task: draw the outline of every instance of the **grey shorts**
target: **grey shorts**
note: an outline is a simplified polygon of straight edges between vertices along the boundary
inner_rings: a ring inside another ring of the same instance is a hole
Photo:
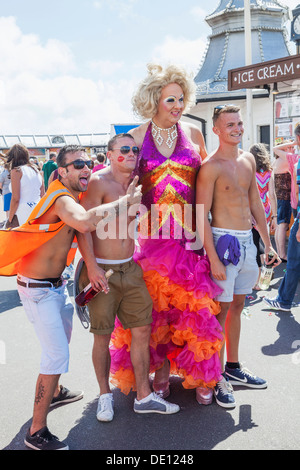
[[[254,244],[253,239],[252,231],[238,231],[223,229],[212,227],[212,231],[215,247],[220,236],[227,234],[234,235],[239,241],[241,254],[239,262],[236,266],[231,263],[226,266],[226,280],[218,280],[213,278],[214,282],[223,290],[222,294],[216,297],[216,300],[223,302],[231,302],[233,299],[233,295],[246,295],[251,293],[253,288],[257,281],[259,271],[256,260],[256,256],[257,250]]]

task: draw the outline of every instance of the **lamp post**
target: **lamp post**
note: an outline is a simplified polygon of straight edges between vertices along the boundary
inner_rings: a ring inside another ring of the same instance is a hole
[[[245,34],[244,32],[245,44],[245,65],[252,65],[252,48],[251,25],[251,15],[250,0],[244,0],[244,26]],[[252,93],[252,89],[246,89],[246,95],[247,117],[247,149],[253,144],[253,120]]]

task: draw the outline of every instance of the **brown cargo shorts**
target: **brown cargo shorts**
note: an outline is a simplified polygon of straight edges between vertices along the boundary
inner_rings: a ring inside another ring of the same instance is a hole
[[[109,293],[99,292],[88,304],[89,313],[91,325],[90,332],[97,334],[111,334],[114,329],[116,315],[125,329],[148,325],[152,323],[152,311],[153,303],[143,278],[143,272],[140,266],[131,260],[124,263],[116,264],[97,264],[105,271],[112,269],[113,273],[109,279]],[[89,284],[86,266],[84,262],[79,279],[79,289],[81,290]]]

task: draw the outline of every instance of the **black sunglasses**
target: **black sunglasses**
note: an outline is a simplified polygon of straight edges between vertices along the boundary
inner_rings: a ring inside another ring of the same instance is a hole
[[[214,108],[214,113],[216,113],[221,110],[227,107],[234,106],[233,104],[226,104],[222,105],[219,105],[215,107]]]
[[[81,170],[84,168],[85,164],[90,170],[94,168],[94,161],[92,160],[84,160],[78,159],[63,166],[64,169],[70,165],[73,165],[75,170]]]
[[[131,147],[129,146],[123,146],[120,148],[115,148],[111,150],[120,150],[121,154],[126,155],[130,152],[131,148],[134,154],[137,155],[139,154],[139,148],[136,146]]]

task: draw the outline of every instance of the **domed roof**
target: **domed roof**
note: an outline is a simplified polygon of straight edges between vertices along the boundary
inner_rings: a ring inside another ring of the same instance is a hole
[[[208,38],[208,44],[198,73],[195,78],[198,99],[207,98],[207,95],[234,94],[239,92],[228,92],[227,83],[229,70],[245,66],[244,25],[244,0],[220,0],[219,4],[215,11],[205,18],[212,29],[212,33]],[[252,63],[257,63],[289,56],[288,39],[285,24],[288,18],[289,9],[279,1],[250,0],[251,14],[252,58]]]
[[[228,11],[244,10],[244,0],[220,0],[219,5],[213,13],[207,17],[207,19],[221,13]],[[255,0],[250,0],[250,4],[251,8],[265,9],[269,11],[273,10],[278,11],[286,11],[287,7],[280,2],[275,0],[271,1]]]

